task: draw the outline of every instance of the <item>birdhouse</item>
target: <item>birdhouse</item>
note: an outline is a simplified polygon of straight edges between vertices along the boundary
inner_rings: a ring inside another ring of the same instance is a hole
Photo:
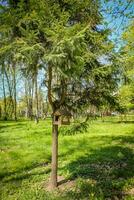
[[[56,125],[61,125],[61,114],[60,110],[57,110],[54,114],[54,122],[52,122]]]
[[[70,119],[72,115],[71,114],[68,110],[64,109],[59,109],[55,111],[54,116],[54,124],[57,125],[70,125]]]

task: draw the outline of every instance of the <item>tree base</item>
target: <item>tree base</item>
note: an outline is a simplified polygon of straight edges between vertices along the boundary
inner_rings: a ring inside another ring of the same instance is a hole
[[[57,190],[60,191],[58,190],[63,191],[64,191],[64,190],[73,188],[75,184],[75,181],[74,180],[70,180],[66,179],[62,176],[58,176],[58,183],[57,187],[52,187],[51,183],[50,182],[50,178],[48,182],[46,182],[45,186],[45,190],[49,192],[54,191],[56,192]]]

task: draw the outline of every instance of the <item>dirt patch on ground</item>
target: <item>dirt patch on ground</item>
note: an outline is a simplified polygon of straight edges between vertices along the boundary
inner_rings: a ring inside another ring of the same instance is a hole
[[[125,193],[127,195],[129,195],[134,196],[134,188],[132,188]]]
[[[74,188],[75,186],[75,180],[68,180],[63,178],[65,177],[59,177],[58,185],[58,189],[61,190],[70,190]]]
[[[75,181],[74,180],[70,180],[66,179],[62,176],[58,176],[58,185],[56,189],[54,190],[58,192],[60,191],[64,191],[73,189],[75,186]],[[47,182],[46,180],[44,187],[45,187],[45,190],[50,191],[52,190],[50,183],[50,178]]]

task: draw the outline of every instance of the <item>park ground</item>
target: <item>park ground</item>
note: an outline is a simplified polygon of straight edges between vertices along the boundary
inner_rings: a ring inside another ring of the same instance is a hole
[[[59,169],[58,173],[59,177],[59,188],[52,192],[48,191],[48,183],[50,175],[51,165],[51,122],[49,119],[36,124],[30,121],[20,121],[16,122],[12,121],[6,122],[1,121],[0,124],[0,200],[80,200],[101,200],[105,199],[110,200],[123,200],[121,199],[129,200],[134,199],[134,125],[133,120],[129,120],[122,122],[117,119],[106,118],[103,122],[101,119],[90,122],[87,132],[84,132],[73,135],[67,135],[63,134],[64,130],[62,127],[60,128],[59,141]]]

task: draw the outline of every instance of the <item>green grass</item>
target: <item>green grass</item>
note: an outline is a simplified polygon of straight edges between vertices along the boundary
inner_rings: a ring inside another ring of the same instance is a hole
[[[132,122],[126,123],[118,123],[115,118],[102,122],[100,120],[92,122],[89,126],[87,133],[83,133],[69,136],[65,135],[61,135],[63,131],[61,127],[59,138],[59,170],[58,172],[59,176],[63,176],[67,182],[60,186],[66,188],[65,190],[60,189],[52,193],[46,191],[46,182],[48,182],[50,174],[51,152],[51,122],[48,120],[42,121],[37,125],[33,122],[28,121],[8,122],[0,122],[0,200],[57,200],[78,200],[80,199],[85,200],[94,199],[92,200],[115,199],[124,199],[129,200],[134,199],[134,125]]]

